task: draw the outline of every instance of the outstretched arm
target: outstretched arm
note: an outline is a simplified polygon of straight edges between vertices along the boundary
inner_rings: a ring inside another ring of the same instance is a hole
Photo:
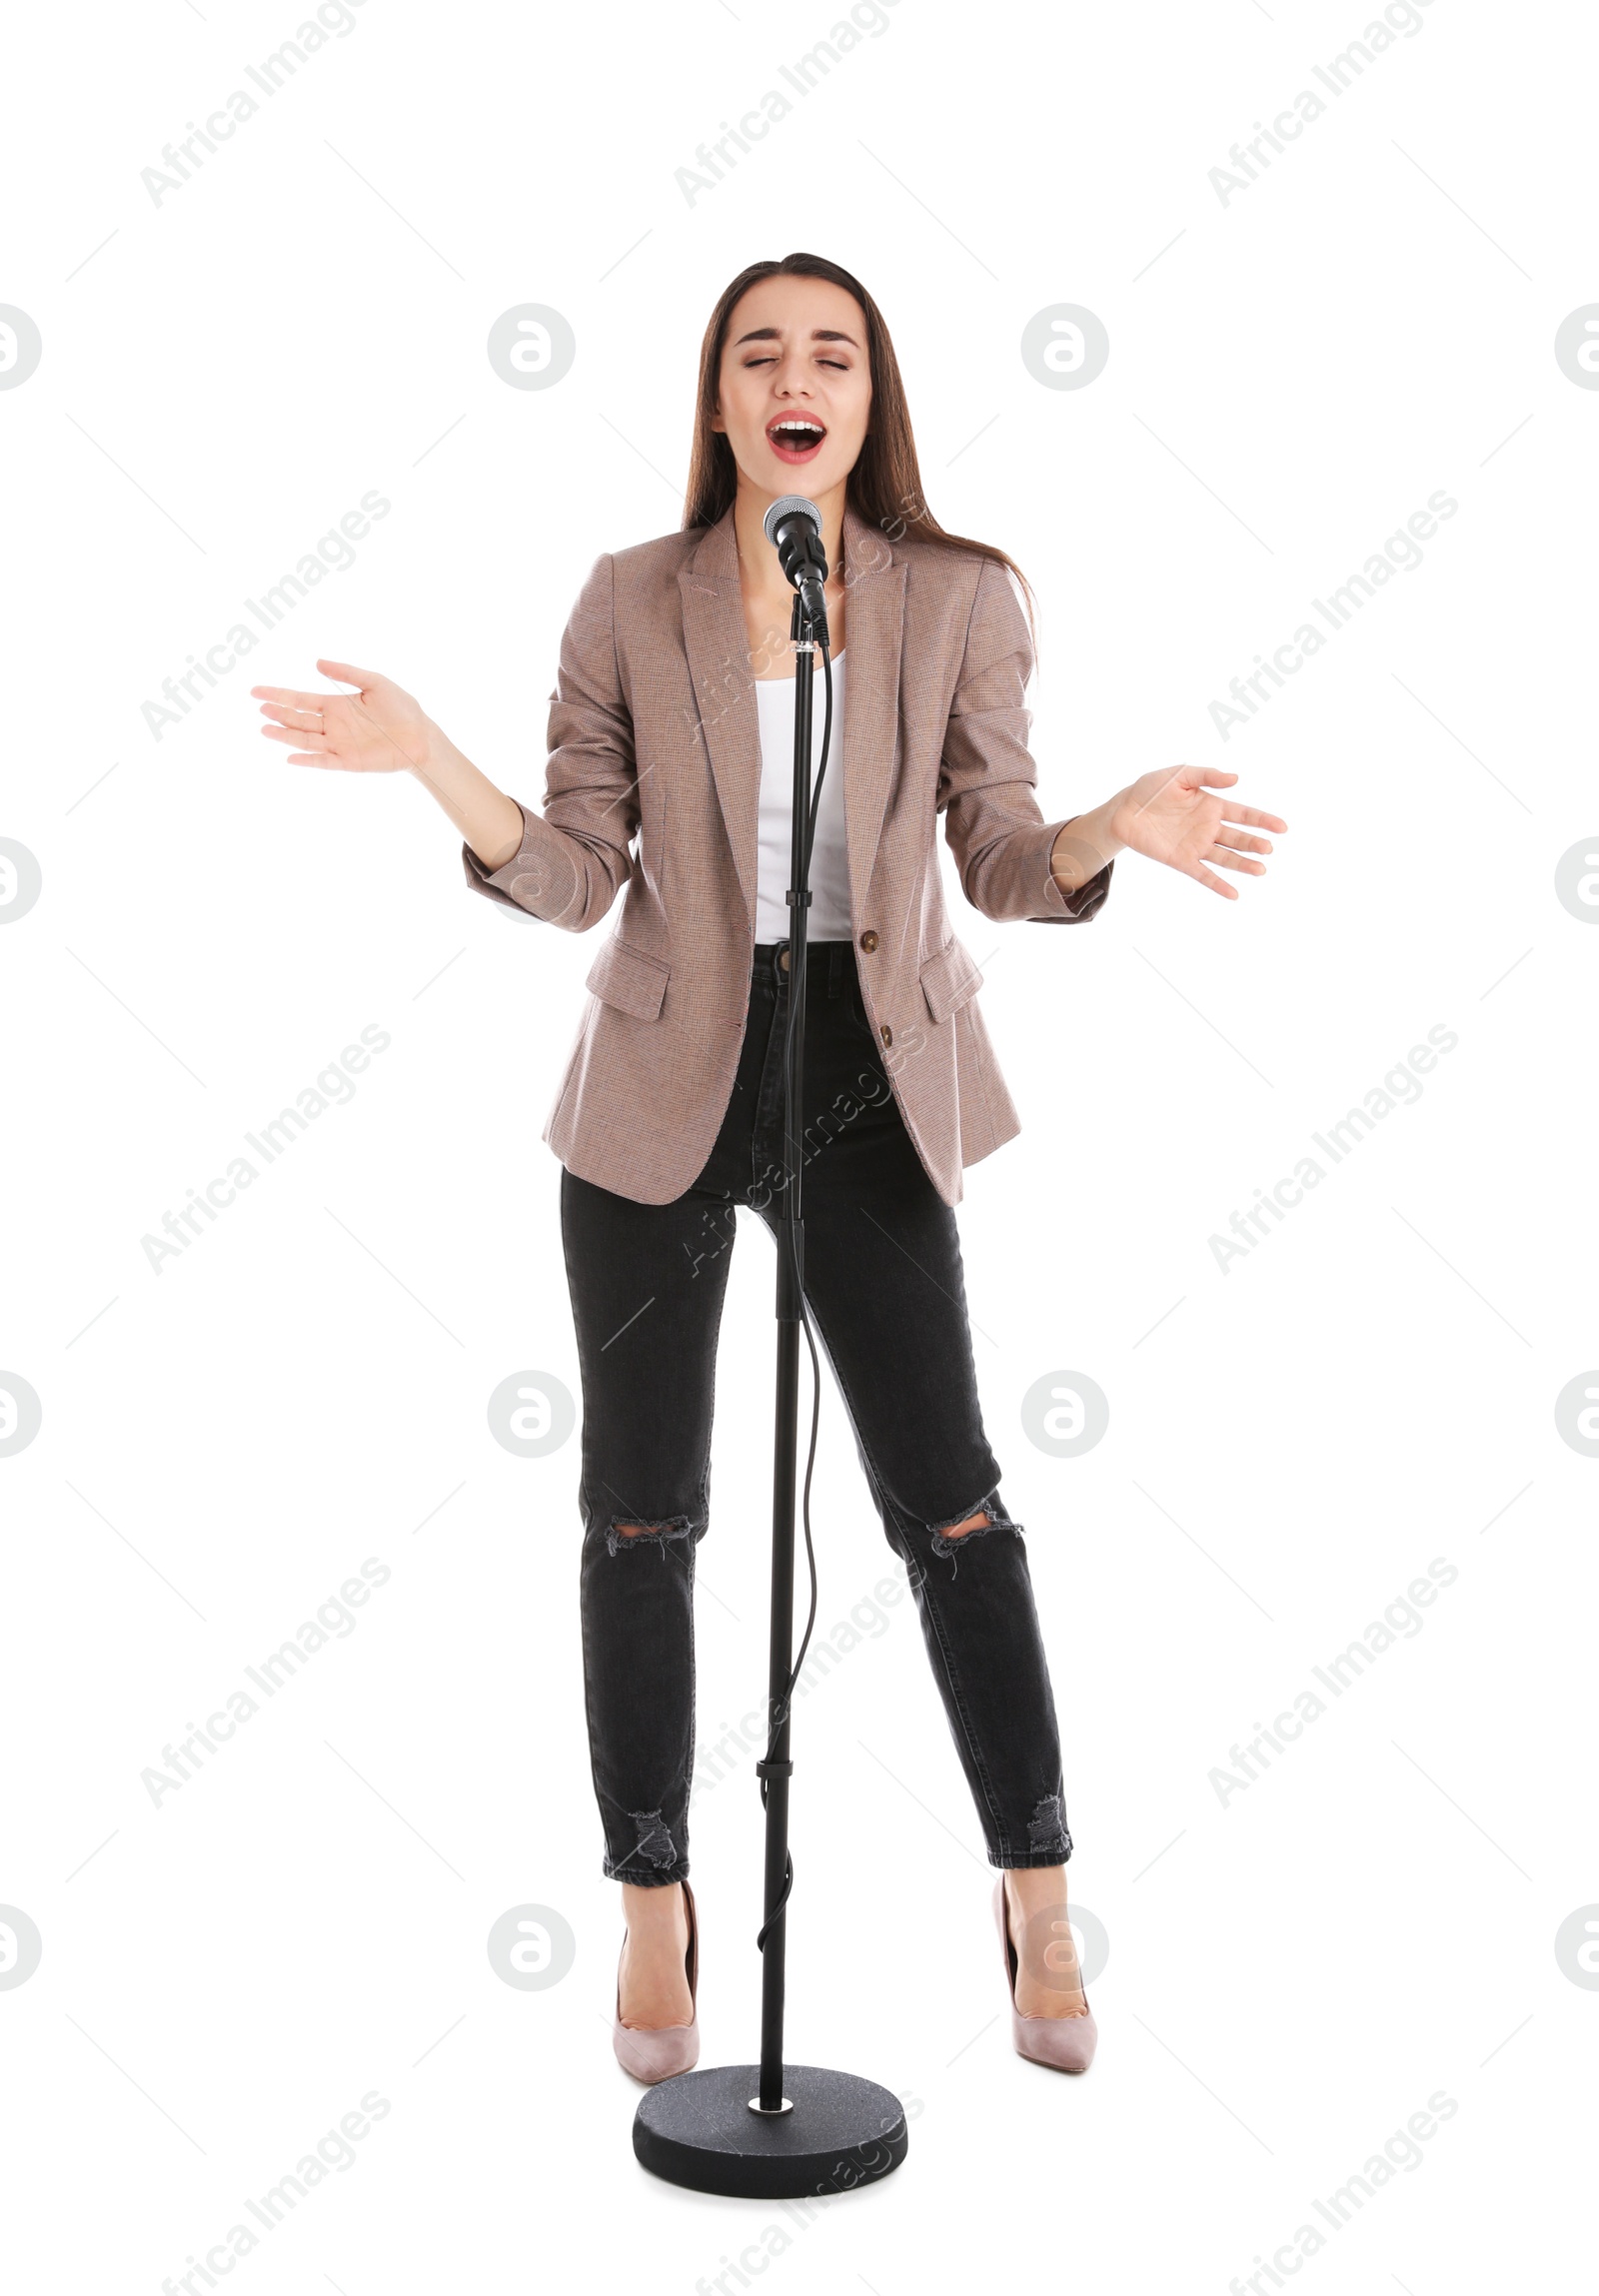
[[[288,763],[349,772],[412,772],[429,787],[464,836],[492,867],[515,852],[523,837],[523,809],[460,753],[411,695],[383,673],[324,656],[315,662],[319,673],[357,687],[356,693],[317,692],[265,685],[250,689],[262,703],[263,735],[289,746]]]
[[[1270,840],[1250,832],[1264,828],[1284,834],[1288,824],[1275,814],[1209,794],[1210,789],[1230,787],[1239,776],[1219,769],[1179,766],[1149,772],[1092,811],[1062,824],[1051,851],[1051,871],[1064,894],[1086,881],[1117,852],[1128,848],[1186,873],[1226,898],[1237,899],[1237,889],[1213,873],[1217,867],[1254,875],[1264,874],[1264,862],[1247,856],[1272,852]]]
[[[291,746],[289,762],[349,771],[410,771],[432,794],[463,835],[463,863],[469,887],[496,901],[579,932],[603,916],[632,872],[630,843],[640,821],[632,721],[619,680],[614,642],[611,561],[602,557],[590,573],[562,639],[559,686],[551,699],[544,813],[506,794],[473,763],[410,695],[383,674],[329,658],[317,661],[320,672],[358,686],[354,694],[304,692],[266,685],[251,690],[263,703],[263,734]]]
[[[1153,770],[1090,810],[1047,825],[1035,798],[1036,768],[1028,747],[1030,716],[1025,697],[1034,659],[1026,622],[1004,568],[990,561],[979,572],[945,734],[937,797],[967,899],[995,920],[1088,921],[1107,896],[1115,855],[1129,849],[1183,872],[1229,900],[1238,894],[1215,870],[1261,875],[1271,844],[1257,830],[1286,831],[1280,816],[1211,793],[1235,783],[1235,773],[1183,765]]]

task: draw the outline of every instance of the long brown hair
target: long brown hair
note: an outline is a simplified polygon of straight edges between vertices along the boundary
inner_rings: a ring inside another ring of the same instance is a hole
[[[893,543],[905,537],[975,554],[1004,567],[1021,585],[1031,626],[1034,596],[1024,574],[1007,554],[993,546],[945,532],[925,503],[904,387],[886,324],[873,299],[851,274],[824,258],[799,251],[781,260],[753,263],[725,288],[712,314],[702,345],[694,440],[683,524],[684,532],[714,526],[733,505],[737,490],[737,467],[729,438],[712,427],[719,399],[721,363],[733,311],[744,294],[756,283],[779,276],[824,279],[852,295],[864,315],[872,399],[867,434],[846,482],[846,498],[857,515]]]

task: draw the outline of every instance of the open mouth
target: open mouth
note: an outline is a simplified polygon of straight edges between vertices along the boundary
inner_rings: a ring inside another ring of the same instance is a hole
[[[767,428],[768,439],[779,459],[789,464],[803,464],[814,458],[820,450],[826,436],[824,427],[812,419],[803,417],[779,418]]]

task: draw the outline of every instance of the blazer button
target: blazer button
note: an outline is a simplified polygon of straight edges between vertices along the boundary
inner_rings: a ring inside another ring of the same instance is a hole
[[[862,950],[868,953],[874,952],[878,945],[879,936],[875,930],[868,929],[859,935],[859,944]]]
[[[884,1046],[890,1046],[892,1042],[892,1031],[890,1026],[885,1023],[880,1026],[879,1033]]]

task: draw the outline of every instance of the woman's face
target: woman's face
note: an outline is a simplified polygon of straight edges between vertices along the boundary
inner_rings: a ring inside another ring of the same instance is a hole
[[[780,275],[757,283],[740,299],[731,317],[721,364],[718,408],[712,427],[728,436],[742,479],[769,501],[795,492],[816,499],[842,484],[858,457],[866,432],[871,396],[864,315],[852,295],[829,281]]]

